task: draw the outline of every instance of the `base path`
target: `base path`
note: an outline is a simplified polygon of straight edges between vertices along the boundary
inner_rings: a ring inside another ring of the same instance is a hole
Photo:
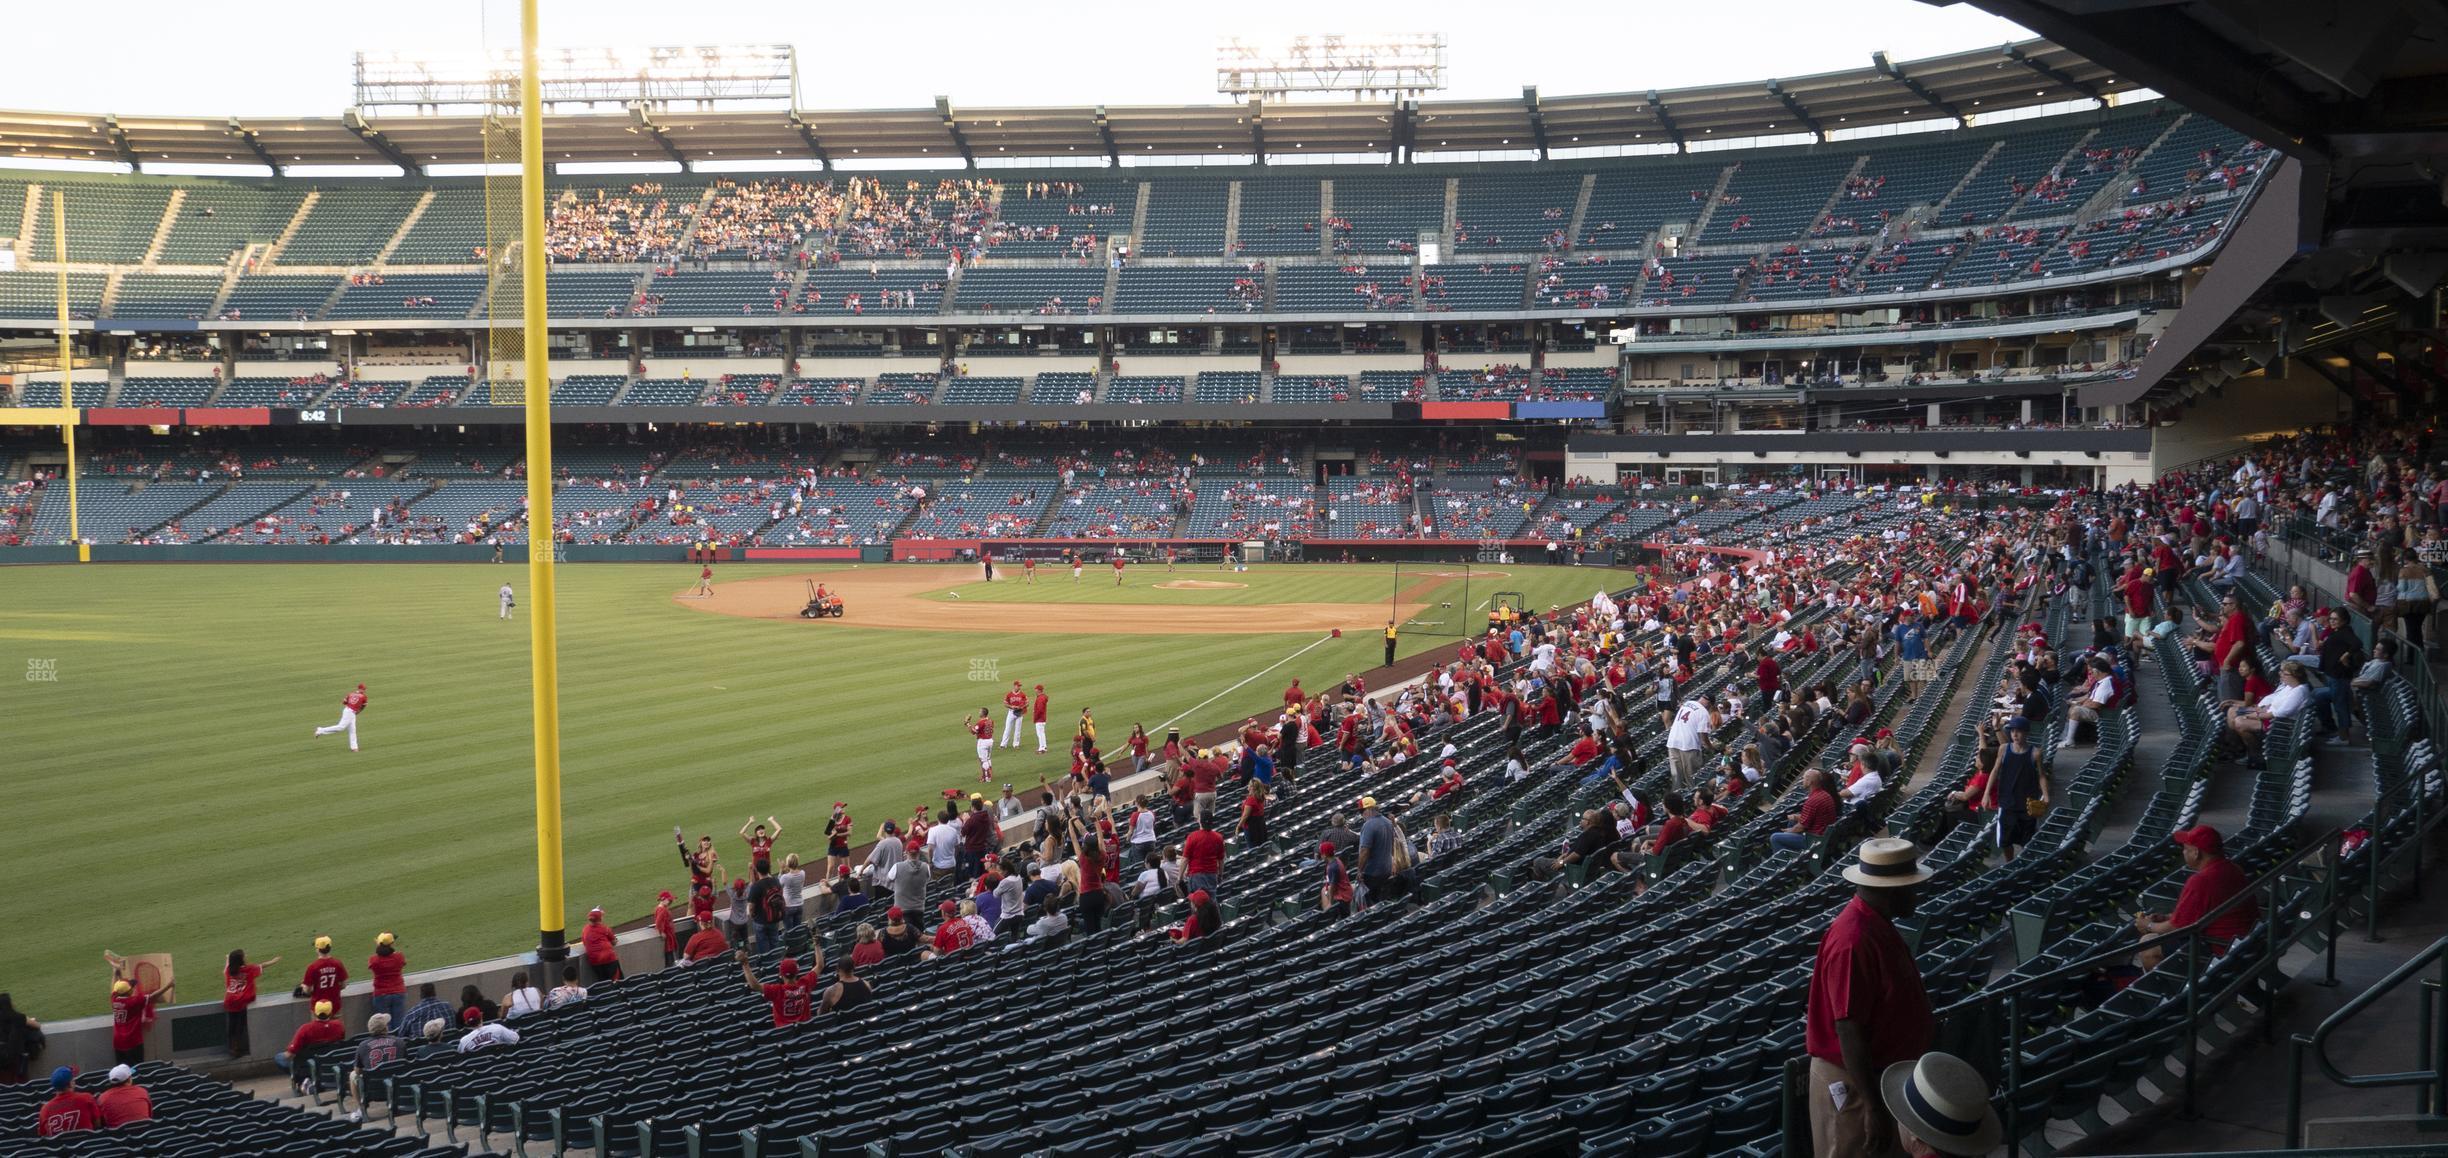
[[[1385,603],[1294,603],[1230,606],[1127,603],[1093,604],[931,600],[922,595],[976,581],[979,569],[971,566],[888,565],[716,583],[711,597],[674,596],[674,602],[703,611],[748,618],[790,620],[814,627],[841,626],[946,631],[1079,634],[1257,634],[1381,629],[1387,612]],[[847,615],[840,619],[800,620],[810,579],[843,598]],[[1426,607],[1429,594],[1449,580],[1435,577],[1407,587],[1396,596],[1396,614],[1408,621]]]

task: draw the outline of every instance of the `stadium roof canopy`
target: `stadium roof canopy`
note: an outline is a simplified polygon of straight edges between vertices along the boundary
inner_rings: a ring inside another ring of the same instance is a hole
[[[1073,158],[1094,165],[1127,155],[1149,157],[1380,153],[1398,156],[1513,150],[1547,156],[1553,150],[1665,145],[1870,128],[1947,118],[1962,122],[2013,110],[2139,91],[2142,87],[2045,40],[2030,40],[1993,48],[1815,75],[1665,91],[1549,96],[1527,88],[1519,99],[1386,102],[1289,102],[1205,105],[966,108],[940,97],[934,107],[866,110],[697,111],[676,108],[546,115],[547,159],[556,163],[890,161],[932,166],[1005,158]],[[403,166],[482,164],[487,159],[477,116],[362,115],[351,109],[336,117],[243,118],[0,111],[0,158],[116,162],[132,165]]]

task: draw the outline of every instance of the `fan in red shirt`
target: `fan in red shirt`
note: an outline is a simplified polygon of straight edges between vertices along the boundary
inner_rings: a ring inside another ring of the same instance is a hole
[[[700,924],[686,944],[683,954],[686,960],[692,964],[716,958],[729,951],[730,946],[718,923],[707,921]]]
[[[975,941],[975,930],[960,916],[955,902],[948,900],[939,905],[943,920],[933,935],[930,945],[933,954],[938,956],[963,950],[972,946]]]
[[[676,928],[671,909],[674,898],[670,891],[659,891],[653,914],[653,925],[661,942],[665,965],[670,966],[677,954],[678,946]]]
[[[621,973],[616,936],[605,922],[603,912],[599,907],[590,909],[586,923],[582,930],[582,947],[592,985],[621,979]]]
[[[1574,743],[1568,752],[1568,761],[1576,768],[1585,767],[1597,760],[1603,749],[1593,733],[1584,731]]]
[[[278,964],[281,958],[276,956],[261,964],[249,964],[243,950],[232,950],[225,965],[225,988],[223,1003],[225,1014],[225,1040],[231,1058],[244,1057],[251,1051],[249,1012],[258,995],[258,980],[267,967]]]
[[[306,966],[295,995],[310,1002],[330,1002],[335,1009],[339,1008],[341,992],[350,976],[344,965],[332,956],[332,942],[329,936],[317,936],[313,942],[317,957]]]
[[[1301,687],[1299,679],[1294,678],[1281,697],[1288,709],[1297,711],[1304,705],[1307,699],[1307,695]]]
[[[736,953],[743,975],[751,989],[760,993],[769,1004],[773,1027],[781,1028],[807,1021],[813,1014],[816,976],[800,977],[797,958],[785,957],[777,963],[778,981],[759,982],[748,952],[744,947]]]
[[[313,1018],[296,1029],[286,1050],[275,1056],[276,1063],[289,1072],[294,1085],[307,1076],[306,1067],[301,1064],[301,1056],[313,1047],[345,1041],[346,1029],[338,1019],[336,1002],[319,1001],[312,1004]]]
[[[2147,939],[2203,923],[2206,914],[2247,890],[2249,884],[2242,870],[2223,854],[2223,839],[2218,830],[2205,824],[2175,833],[2171,839],[2182,847],[2184,861],[2190,872],[2173,915],[2136,913],[2136,930]],[[2222,955],[2234,941],[2248,933],[2258,921],[2258,904],[2250,898],[2203,924],[2201,936],[2208,947]],[[2165,953],[2156,945],[2140,954],[2139,962],[2145,968],[2155,968]]]
[[[135,1084],[132,1067],[122,1064],[114,1066],[108,1075],[111,1085],[95,1099],[103,1129],[113,1129],[135,1122],[150,1120],[153,1116],[149,1093],[142,1087]]]
[[[115,1059],[122,1064],[134,1065],[142,1061],[144,1036],[154,1017],[153,1004],[157,995],[128,980],[118,980],[113,983],[111,1000],[112,1038]]]
[[[397,950],[394,935],[386,931],[378,935],[375,951],[367,960],[372,980],[372,1012],[389,1013],[393,1023],[398,1024],[403,1020],[406,1012],[404,974],[406,957]]]
[[[95,1096],[72,1088],[75,1070],[67,1066],[61,1066],[53,1071],[49,1082],[54,1095],[40,1107],[37,1114],[37,1136],[50,1137],[100,1129],[102,1121],[100,1107]]]

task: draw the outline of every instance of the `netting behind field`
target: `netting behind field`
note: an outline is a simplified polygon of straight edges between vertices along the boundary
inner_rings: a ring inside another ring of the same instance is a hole
[[[488,320],[486,368],[475,401],[499,405],[524,405],[525,336],[522,280],[517,272],[523,235],[520,163],[521,141],[517,73],[497,74],[482,125],[486,171],[483,183],[485,230],[485,312]]]

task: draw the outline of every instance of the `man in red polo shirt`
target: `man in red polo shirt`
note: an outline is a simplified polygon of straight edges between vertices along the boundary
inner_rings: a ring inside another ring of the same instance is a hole
[[[2223,839],[2218,830],[2203,824],[2175,833],[2172,840],[2181,846],[2184,863],[2190,871],[2173,914],[2136,913],[2136,930],[2146,940],[2201,923],[2207,913],[2247,890],[2248,883],[2243,871],[2223,854]],[[2249,899],[2212,919],[2201,931],[2207,947],[2222,955],[2235,940],[2252,930],[2259,917],[2257,901]],[[2155,946],[2141,953],[2137,961],[2145,969],[2157,967],[2165,951]]]
[[[802,977],[799,972],[799,964],[796,958],[786,956],[777,963],[778,980],[773,982],[759,982],[747,949],[741,948],[736,954],[743,974],[752,990],[760,992],[769,1005],[774,1027],[779,1028],[804,1022],[812,1016],[815,975]]]
[[[1858,891],[1828,927],[1817,953],[1806,1004],[1806,1048],[1812,1060],[1806,1089],[1814,1154],[1819,1158],[1870,1158],[1893,1151],[1897,1144],[1896,1125],[1881,1103],[1879,1078],[1888,1065],[1918,1057],[1930,1048],[1936,1025],[1916,963],[1894,925],[1915,911],[1915,886],[1927,880],[1912,841],[1874,837],[1860,845],[1856,863],[1843,872]]]

